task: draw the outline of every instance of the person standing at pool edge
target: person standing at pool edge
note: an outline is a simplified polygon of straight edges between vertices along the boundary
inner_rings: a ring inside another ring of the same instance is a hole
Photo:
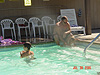
[[[31,51],[30,52],[31,44],[30,42],[27,42],[23,44],[23,47],[24,51],[21,51],[20,54],[21,58],[25,58],[24,57],[31,59],[34,59],[34,53],[35,52]]]
[[[67,45],[71,46],[72,42],[74,44],[76,39],[74,37],[72,33],[71,32],[70,25],[68,21],[68,18],[65,16],[62,17],[60,22],[56,23],[56,25],[54,29],[54,34],[53,32],[54,36],[54,39],[57,45],[60,45],[60,41],[63,42],[64,45],[66,46]]]

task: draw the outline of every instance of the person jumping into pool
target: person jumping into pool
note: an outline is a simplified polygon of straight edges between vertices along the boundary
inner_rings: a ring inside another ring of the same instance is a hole
[[[75,41],[78,39],[74,38],[74,37],[72,33],[71,32],[70,25],[68,21],[68,18],[65,16],[62,17],[60,22],[56,23],[56,26],[54,28],[54,34],[53,32],[55,43],[56,41],[56,44],[61,46],[60,41],[64,44],[65,47],[67,45],[70,46],[75,43]]]
[[[20,54],[21,58],[27,58],[31,60],[34,59],[34,53],[35,52],[31,51],[30,52],[31,44],[30,42],[27,42],[23,44],[23,47],[24,51],[21,51]]]

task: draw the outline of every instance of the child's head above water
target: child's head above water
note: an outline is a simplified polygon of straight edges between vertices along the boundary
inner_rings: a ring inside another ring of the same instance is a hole
[[[23,44],[24,46],[24,50],[30,50],[31,46],[31,43],[29,42],[27,42]]]

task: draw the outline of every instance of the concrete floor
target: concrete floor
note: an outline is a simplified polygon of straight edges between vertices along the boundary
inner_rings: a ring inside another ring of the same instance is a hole
[[[84,42],[88,42],[88,43],[92,41],[99,33],[92,33],[91,35],[87,35],[79,34],[74,36],[79,39],[80,39],[80,41]],[[95,42],[93,43],[100,44],[100,35],[97,40],[93,41]]]
[[[86,35],[80,34],[74,36],[79,39],[81,40],[79,41],[86,42],[90,42],[100,33],[100,29],[92,29],[92,34],[90,35]],[[99,44],[100,44],[100,35],[98,39],[94,41],[94,43]]]

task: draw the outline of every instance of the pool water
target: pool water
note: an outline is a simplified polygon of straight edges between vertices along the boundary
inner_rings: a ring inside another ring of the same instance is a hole
[[[31,51],[33,51],[37,59],[33,60],[29,63],[26,63],[24,60],[24,58],[20,58],[20,51],[24,50],[22,46],[16,47],[0,48],[0,75],[97,75],[97,72],[100,72],[100,49],[99,45],[93,45],[87,50],[85,58],[83,55],[83,51],[86,45],[89,45],[84,43],[80,44],[78,44],[77,47],[60,47],[58,46],[54,43],[48,43],[50,44],[46,44],[36,45],[31,48]],[[85,66],[89,66],[92,68],[90,69],[85,69]],[[77,68],[78,69],[73,69],[74,67],[75,65]],[[84,67],[82,68],[84,69],[80,69],[80,66]]]

